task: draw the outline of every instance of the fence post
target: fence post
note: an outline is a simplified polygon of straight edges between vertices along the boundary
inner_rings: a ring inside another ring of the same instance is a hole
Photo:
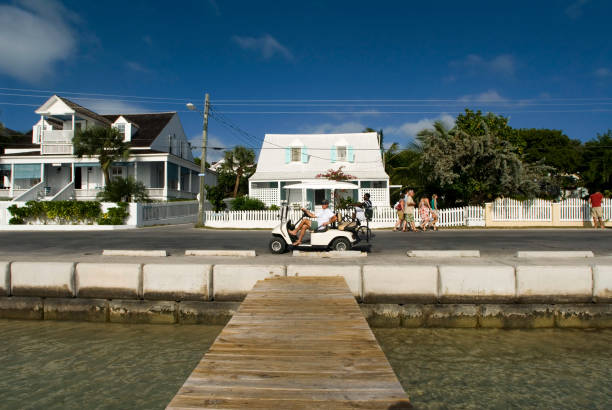
[[[487,202],[489,203],[485,203],[484,213],[485,227],[490,226],[491,226],[493,217],[493,203],[491,202]]]

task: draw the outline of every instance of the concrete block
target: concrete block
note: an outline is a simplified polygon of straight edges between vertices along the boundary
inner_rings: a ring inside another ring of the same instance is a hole
[[[186,250],[185,253],[186,256],[224,256],[247,257],[256,257],[256,250]]]
[[[142,285],[141,264],[122,264],[100,263],[78,263],[76,267],[76,273],[75,277],[77,297],[114,299],[117,298],[127,298],[136,299],[140,298]]]
[[[212,265],[200,264],[145,264],[143,267],[143,298],[150,300],[156,299],[163,300],[186,300],[205,301],[209,299],[209,291]]]
[[[344,277],[353,295],[360,301],[362,297],[362,287],[361,266],[357,265],[287,265],[287,276],[340,276]]]
[[[168,256],[166,250],[103,250],[102,256],[134,256],[155,257],[164,257]]]
[[[0,296],[10,296],[10,262],[0,262]]]
[[[423,308],[425,316],[425,326],[430,327],[457,328],[473,328],[477,327],[478,323],[479,308],[475,305],[424,305]]]
[[[42,298],[34,297],[0,297],[0,318],[5,319],[32,320],[43,320],[43,303]]]
[[[363,268],[363,295],[365,303],[397,303],[401,304],[418,302],[423,303],[431,303],[435,302],[437,298],[438,278],[438,270],[436,266],[402,265],[365,265]]]
[[[56,297],[73,297],[75,294],[74,277],[74,262],[13,262],[11,265],[11,294],[17,296]]]
[[[443,303],[463,303],[513,301],[515,298],[515,274],[513,266],[471,265],[442,265],[439,267],[440,273],[440,301]]]
[[[282,265],[231,265],[215,265],[213,269],[213,299],[219,301],[241,301],[252,288],[257,281],[276,276],[285,276],[285,267]]]
[[[612,302],[612,265],[597,265],[593,267],[593,297],[595,302],[602,303],[600,302],[608,303]]]
[[[481,315],[479,321],[480,326],[484,328],[551,328],[555,326],[555,305],[539,305],[527,304],[523,305],[517,304],[495,304],[493,305],[483,305]]]
[[[107,322],[108,301],[104,299],[90,299],[68,298],[46,298],[44,301],[44,320],[88,321],[91,322]]]
[[[562,328],[612,328],[612,305],[608,304],[586,304],[584,305],[557,305],[556,326]]]
[[[401,306],[394,304],[361,304],[360,308],[370,327],[385,328],[396,328],[400,326],[401,322]]]
[[[225,325],[237,311],[240,305],[240,302],[201,302],[187,301],[178,304],[179,312],[179,323],[184,324]]]
[[[401,319],[401,327],[408,328],[416,328],[424,326],[425,321],[425,317],[423,309],[423,305],[417,304],[409,304],[401,306],[401,311],[400,315]]]
[[[479,250],[410,250],[407,252],[407,256],[412,257],[437,258],[447,258],[470,257],[480,257],[480,253]]]
[[[154,301],[132,300],[113,300],[109,302],[109,316],[110,322],[119,323],[137,323],[160,324],[172,324],[177,322],[177,303],[173,301]]]
[[[517,296],[520,301],[525,302],[558,303],[583,302],[590,302],[592,299],[592,274],[590,266],[570,266],[566,265],[556,266],[525,266],[521,265],[516,267],[517,287]]]
[[[593,258],[595,254],[591,251],[518,251],[516,255],[517,258]]]

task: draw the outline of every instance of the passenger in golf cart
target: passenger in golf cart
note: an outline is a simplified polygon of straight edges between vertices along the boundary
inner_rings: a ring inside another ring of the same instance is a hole
[[[311,218],[316,218],[316,220],[312,221],[306,218],[302,218],[301,222],[297,225],[293,231],[288,231],[289,234],[293,236],[298,236],[298,239],[291,245],[296,246],[300,245],[307,230],[310,229],[314,232],[323,232],[328,229],[329,225],[337,221],[337,217],[329,208],[329,200],[323,200],[321,204],[322,205],[322,209],[316,213],[316,214],[304,208],[301,210]]]

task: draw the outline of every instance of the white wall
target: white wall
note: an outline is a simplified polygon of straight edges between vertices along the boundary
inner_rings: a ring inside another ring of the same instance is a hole
[[[169,152],[169,136],[174,136],[172,151],[173,154],[179,156],[189,161],[193,161],[193,156],[187,145],[188,141],[179,118],[177,114],[175,114],[164,128],[159,135],[151,145],[151,149],[165,152]],[[179,153],[179,143],[183,143],[182,153]]]

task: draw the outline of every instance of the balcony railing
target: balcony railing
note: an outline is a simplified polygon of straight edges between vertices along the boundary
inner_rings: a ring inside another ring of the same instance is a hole
[[[72,130],[44,130],[42,133],[41,143],[46,144],[44,143],[63,144],[71,144],[74,133]]]

